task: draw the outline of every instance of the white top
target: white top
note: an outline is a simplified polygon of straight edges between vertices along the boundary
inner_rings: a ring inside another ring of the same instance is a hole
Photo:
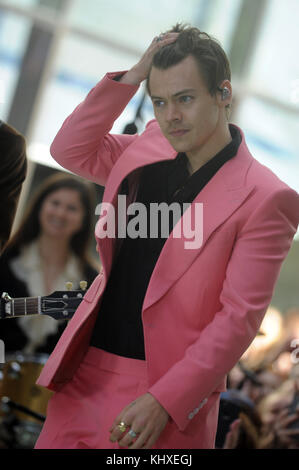
[[[41,259],[38,250],[37,242],[33,242],[22,250],[19,256],[10,261],[10,266],[14,274],[18,279],[26,284],[30,296],[37,297],[51,294],[53,292],[46,292],[43,280]],[[16,319],[28,338],[28,343],[22,352],[31,354],[43,343],[48,335],[56,332],[60,323],[66,320],[57,320],[45,315],[35,315],[33,316],[23,317]],[[79,288],[79,283],[83,278],[83,274],[80,267],[78,258],[73,253],[69,258],[64,270],[56,280],[53,291],[60,290],[66,290],[65,283],[71,280],[74,289]]]

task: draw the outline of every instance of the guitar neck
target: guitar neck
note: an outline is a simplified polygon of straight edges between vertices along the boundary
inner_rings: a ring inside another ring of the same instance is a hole
[[[28,315],[35,315],[42,314],[41,309],[41,297],[29,297],[25,298],[14,298],[12,299],[4,305],[5,318],[11,318],[22,317]]]
[[[5,292],[3,292],[0,301],[0,319],[22,317],[32,315],[47,315],[57,320],[62,319],[70,319],[82,301],[85,291],[81,289],[81,290],[56,291],[48,296],[44,296],[20,298],[12,298]]]

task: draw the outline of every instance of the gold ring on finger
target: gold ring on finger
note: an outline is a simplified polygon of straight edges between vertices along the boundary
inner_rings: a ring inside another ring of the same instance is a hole
[[[117,427],[118,427],[118,428],[122,433],[126,431],[127,426],[123,421],[119,423]]]

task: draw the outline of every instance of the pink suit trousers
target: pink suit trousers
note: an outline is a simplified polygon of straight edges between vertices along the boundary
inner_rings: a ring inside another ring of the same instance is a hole
[[[48,406],[46,421],[35,447],[37,449],[120,449],[119,443],[113,443],[109,440],[110,435],[109,431],[115,419],[125,406],[141,395],[148,391],[147,368],[146,361],[122,357],[107,352],[94,347],[90,347],[74,376],[65,386],[50,399]],[[174,422],[170,419],[155,445],[154,449],[214,448],[214,433],[202,437],[195,419],[184,432],[179,431]],[[209,398],[215,402],[213,408],[209,407],[209,411],[206,417],[210,422],[217,422],[219,399],[219,392]],[[205,417],[205,406],[201,411],[201,421],[204,428],[207,424]]]

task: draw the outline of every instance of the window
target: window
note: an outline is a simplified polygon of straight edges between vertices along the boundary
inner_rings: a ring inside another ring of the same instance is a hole
[[[2,120],[6,119],[9,112],[18,78],[23,56],[25,52],[28,38],[30,33],[31,21],[25,17],[20,16],[0,9],[0,87],[1,92],[0,101],[0,115]]]

